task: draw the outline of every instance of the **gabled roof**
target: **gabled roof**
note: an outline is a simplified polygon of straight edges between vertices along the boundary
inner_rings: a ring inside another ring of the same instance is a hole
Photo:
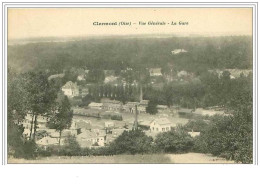
[[[158,118],[152,121],[153,122],[154,122],[160,125],[163,125],[170,124],[172,123],[168,120],[170,119],[164,118]]]
[[[85,131],[80,134],[76,136],[78,137],[75,138],[79,139],[83,140],[81,139],[87,139],[85,140],[89,139],[93,139],[93,138],[95,139],[99,137],[103,137],[106,135],[102,132],[99,132],[99,133],[92,131]]]
[[[74,83],[72,81],[68,81],[62,88],[63,89],[78,89],[78,86]]]
[[[103,105],[103,103],[100,103],[92,102],[87,106],[92,107],[102,107]]]

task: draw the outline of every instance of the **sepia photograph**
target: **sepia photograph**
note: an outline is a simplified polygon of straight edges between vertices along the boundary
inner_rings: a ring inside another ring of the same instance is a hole
[[[247,7],[120,7],[56,7],[52,8],[44,7],[8,7],[7,12],[7,86],[6,122],[7,146],[7,164],[165,164],[254,164],[253,92],[254,88],[253,35],[253,8]]]

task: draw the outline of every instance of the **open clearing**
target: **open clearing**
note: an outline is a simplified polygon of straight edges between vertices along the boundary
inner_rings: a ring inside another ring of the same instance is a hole
[[[228,161],[222,158],[216,157],[209,154],[193,153],[187,153],[185,154],[161,154],[129,155],[125,155],[103,156],[78,156],[68,157],[63,156],[61,157],[55,156],[39,158],[35,160],[17,159],[13,158],[9,158],[8,161],[9,164],[23,163],[34,164],[57,164],[61,163],[70,164],[124,164],[128,163],[137,164],[171,164],[169,163],[176,164],[197,164],[195,163],[202,164],[227,164],[234,163],[234,161]]]

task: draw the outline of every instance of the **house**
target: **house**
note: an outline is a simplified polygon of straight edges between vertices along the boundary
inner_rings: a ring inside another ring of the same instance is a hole
[[[105,78],[104,82],[105,84],[110,83],[115,81],[119,78],[118,77],[112,76],[108,76],[106,77]]]
[[[122,107],[122,103],[120,101],[107,99],[108,98],[103,98],[102,100],[101,98],[101,103],[103,103],[103,104],[102,108],[106,110],[113,111],[121,111]]]
[[[182,53],[184,53],[189,52],[184,49],[174,49],[174,50],[170,52],[174,55]]]
[[[85,75],[78,75],[77,80],[80,81],[84,81],[85,79]]]
[[[115,126],[114,122],[112,121],[106,121],[105,124],[105,128],[111,128]]]
[[[159,112],[163,111],[168,109],[169,108],[165,105],[157,105],[157,108]]]
[[[76,139],[80,146],[84,148],[84,147],[101,146],[105,146],[106,139],[106,135],[103,133],[98,133],[94,131],[86,131],[76,136]]]
[[[65,95],[69,97],[72,97],[79,96],[79,86],[78,88],[77,83],[74,83],[70,81],[68,81],[62,88],[62,90],[64,94]]]
[[[188,133],[191,137],[195,137],[200,135],[200,132],[195,132],[191,131],[193,132],[188,132]]]
[[[244,69],[246,70],[238,69],[226,69],[225,71],[231,72],[230,73],[230,78],[233,79],[239,78],[241,75],[242,74],[247,77],[252,71],[253,70],[248,70]]]
[[[123,105],[122,109],[126,112],[134,113],[135,111],[135,106],[137,105],[138,108],[139,102],[128,102],[127,104]]]
[[[154,119],[150,124],[150,131],[155,132],[161,132],[170,131],[172,127],[172,123],[166,118],[157,118],[159,119]]]
[[[103,105],[103,103],[101,103],[91,102],[88,106],[89,108],[94,109],[102,109]]]
[[[49,136],[45,136],[47,137],[44,137],[41,139],[37,141],[36,142],[37,145],[43,146],[58,145],[59,145],[59,138],[54,138]]]
[[[226,71],[228,71],[230,74],[230,79],[234,79],[238,78],[243,74],[244,76],[248,76],[251,72],[252,74],[252,70],[248,70],[244,69],[246,70],[238,69],[228,69],[222,70],[217,69],[213,70],[208,70],[208,72],[212,74],[215,74],[219,77],[217,78],[221,78],[223,76],[223,72]]]
[[[183,70],[179,72],[178,71],[177,76],[180,78],[188,76],[188,72]]]
[[[128,104],[126,104],[126,110],[128,110],[133,113],[135,109],[135,104],[137,105],[137,109],[138,113],[146,113],[146,108],[148,105],[149,100],[144,100],[140,99],[142,100],[138,103],[139,102],[128,102]]]
[[[162,68],[150,68],[149,70],[150,76],[154,77],[157,76],[162,76],[161,69]]]

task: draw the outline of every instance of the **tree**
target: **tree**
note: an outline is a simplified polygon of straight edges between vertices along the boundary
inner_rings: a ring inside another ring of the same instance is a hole
[[[69,100],[67,96],[65,96],[61,103],[59,103],[57,110],[54,115],[50,120],[48,123],[48,126],[53,129],[57,129],[55,130],[59,132],[59,146],[60,144],[62,132],[65,129],[69,128],[71,126],[72,116],[73,118],[73,113],[71,109],[71,106]]]
[[[90,95],[90,94],[87,94],[86,96],[82,98],[82,102],[80,106],[84,106],[82,107],[87,106],[95,99]]]
[[[146,112],[153,115],[157,113],[158,113],[157,104],[155,101],[152,100],[148,102],[148,106],[146,108]]]
[[[177,129],[177,131],[172,131],[161,133],[157,135],[155,141],[156,147],[158,147],[158,149],[164,152],[171,152],[176,153],[189,152],[193,145],[193,140],[191,136],[186,132],[180,129]]]
[[[128,153],[133,154],[141,153],[141,154],[149,152],[151,150],[152,140],[153,140],[152,137],[148,137],[145,133],[140,130],[133,130],[131,131],[124,131],[120,136],[116,138],[114,142],[111,143],[110,147],[112,151],[116,154]]]
[[[20,124],[26,115],[28,111],[29,107],[29,102],[28,97],[29,95],[25,88],[26,81],[25,80],[22,76],[15,73],[9,68],[8,69],[8,75],[7,88],[8,100],[7,104],[8,110],[8,120],[18,123],[16,124]]]
[[[31,123],[31,128],[30,139],[36,140],[35,139],[36,132],[37,126],[37,117],[40,115],[44,115],[48,113],[51,109],[55,103],[55,98],[56,100],[58,90],[55,87],[53,83],[48,81],[48,78],[46,74],[41,72],[36,73],[34,72],[30,72],[26,74],[25,75],[26,83],[25,85],[25,89],[28,93],[29,110],[31,113],[32,118]],[[32,132],[34,128],[34,133],[32,138]]]
[[[233,116],[214,116],[211,120],[206,131],[202,132],[200,136],[196,139],[195,143],[195,147],[196,151],[208,153],[212,153],[214,155],[221,156],[226,158],[230,160],[235,160],[236,162],[249,163],[253,163],[253,133],[252,112],[245,108],[244,108],[239,111],[235,111]]]
[[[64,141],[63,153],[66,155],[71,156],[76,156],[80,154],[81,148],[78,142],[77,141],[75,136],[69,135]]]
[[[105,78],[105,75],[103,70],[99,69],[93,69],[91,70],[90,70],[87,76],[86,81],[88,82],[99,83],[103,83]]]

